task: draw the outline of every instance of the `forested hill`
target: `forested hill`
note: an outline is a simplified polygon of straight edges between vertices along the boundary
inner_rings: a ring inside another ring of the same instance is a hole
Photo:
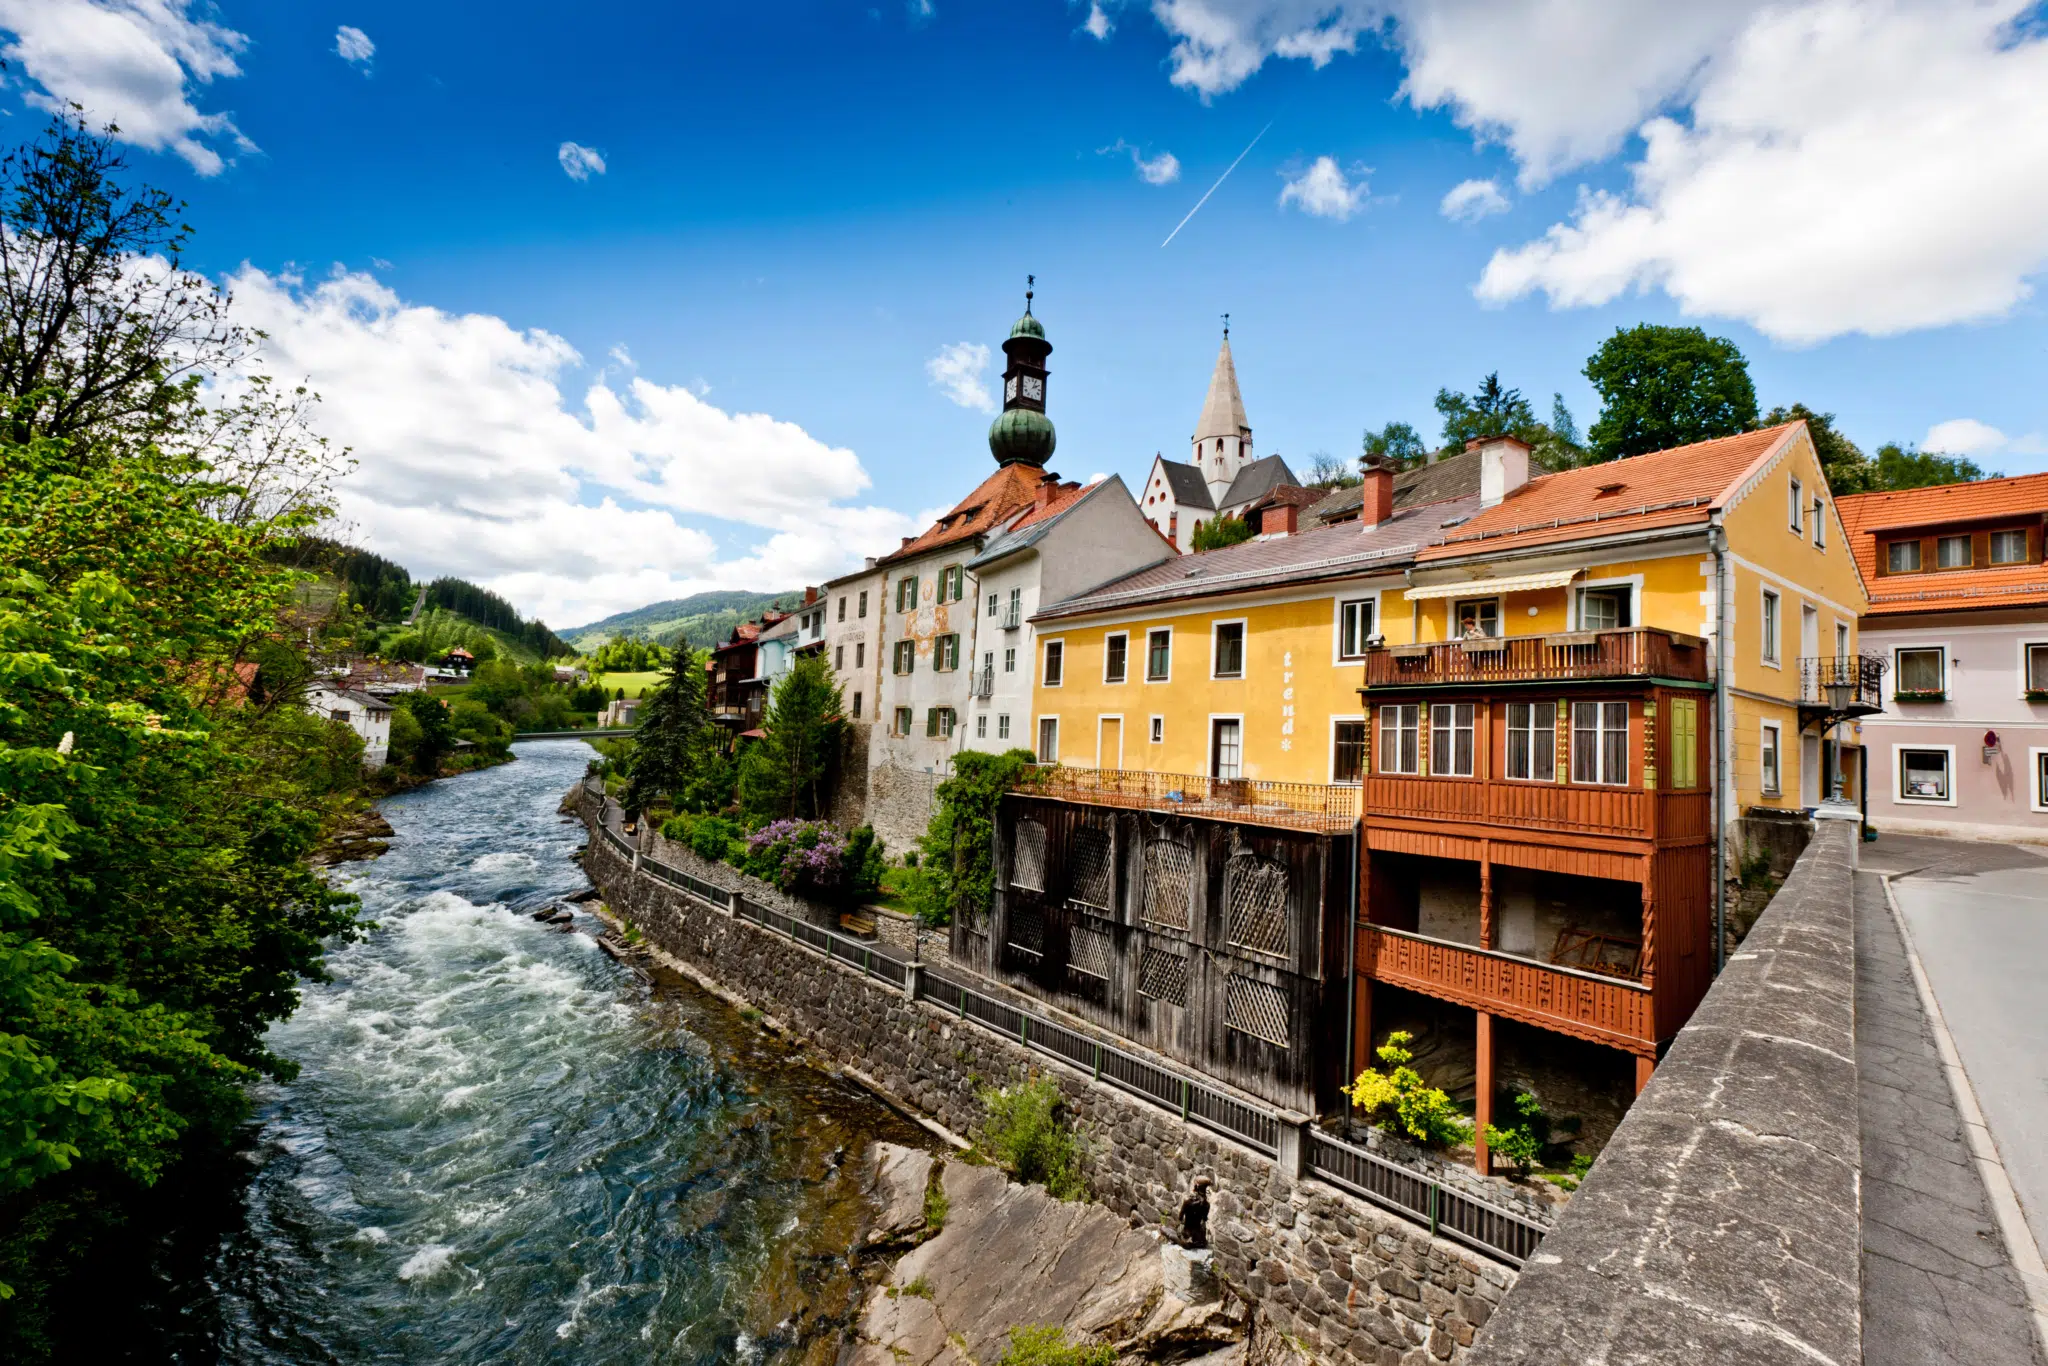
[[[587,652],[614,638],[646,639],[669,647],[681,638],[699,649],[724,641],[734,626],[770,608],[792,608],[801,602],[801,591],[774,593],[722,590],[699,593],[680,599],[659,602],[560,633],[579,650]]]
[[[375,553],[317,536],[305,536],[275,550],[269,557],[329,577],[343,588],[372,625],[392,627],[408,619],[420,589],[404,566]],[[570,656],[577,652],[540,621],[524,619],[507,599],[466,580],[444,576],[426,585],[425,610],[441,609],[498,634],[503,642],[514,643],[522,654],[543,659]]]
[[[508,601],[496,594],[462,579],[444,577],[433,581],[427,588],[427,605],[453,611],[479,624],[510,636],[545,659],[574,654],[575,650],[542,623],[523,619]]]

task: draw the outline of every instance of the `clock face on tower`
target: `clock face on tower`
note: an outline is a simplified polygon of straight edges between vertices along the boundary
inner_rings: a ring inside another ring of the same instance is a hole
[[[1023,395],[1028,399],[1042,402],[1044,395],[1043,381],[1035,376],[1027,375],[1022,377]]]
[[[1007,381],[1005,395],[1006,401],[1013,400],[1017,397],[1018,389],[1018,379],[1013,376]]]

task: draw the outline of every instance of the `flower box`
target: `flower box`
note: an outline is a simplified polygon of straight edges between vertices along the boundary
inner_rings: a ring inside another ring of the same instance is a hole
[[[1946,690],[1936,690],[1902,690],[1894,693],[1893,700],[1900,703],[1922,703],[1947,701]]]
[[[2024,699],[2030,702],[2048,702],[2048,689],[2028,689],[2024,694]]]

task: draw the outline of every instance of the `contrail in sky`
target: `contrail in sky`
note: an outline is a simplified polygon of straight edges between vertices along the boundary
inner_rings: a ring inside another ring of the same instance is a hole
[[[1231,173],[1270,128],[1273,124],[1269,122],[1253,139],[1188,213],[1162,243],[1162,248],[1169,244],[1178,233]]]

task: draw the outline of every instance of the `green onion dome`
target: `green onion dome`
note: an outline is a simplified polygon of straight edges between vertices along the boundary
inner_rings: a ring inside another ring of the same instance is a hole
[[[1042,467],[1054,453],[1056,442],[1054,424],[1043,412],[1020,407],[1003,411],[992,424],[989,433],[989,448],[999,464],[1023,463]]]

